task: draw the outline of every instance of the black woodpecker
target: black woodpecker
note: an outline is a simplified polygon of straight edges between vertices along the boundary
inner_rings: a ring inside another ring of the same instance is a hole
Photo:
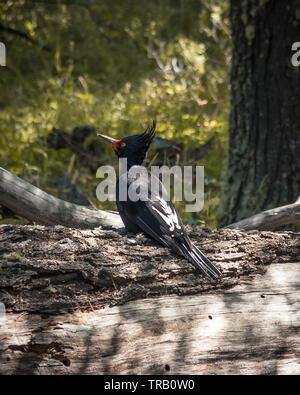
[[[207,277],[214,280],[218,279],[222,274],[199,249],[191,241],[184,228],[184,226],[162,183],[155,177],[156,190],[153,190],[154,181],[153,176],[146,172],[144,166],[142,172],[141,166],[155,134],[156,123],[153,120],[153,125],[141,134],[128,136],[118,140],[104,135],[98,134],[98,136],[111,143],[114,151],[119,158],[126,158],[127,162],[127,168],[121,173],[116,186],[116,200],[119,213],[128,231],[134,233],[139,233],[144,232],[161,244],[171,249],[177,254],[183,256],[200,272]],[[131,184],[135,183],[134,187],[138,190],[147,192],[141,192],[141,198],[135,201],[120,199],[119,188],[120,182],[124,186],[127,194],[130,188]],[[135,171],[133,176],[129,171],[130,169]]]

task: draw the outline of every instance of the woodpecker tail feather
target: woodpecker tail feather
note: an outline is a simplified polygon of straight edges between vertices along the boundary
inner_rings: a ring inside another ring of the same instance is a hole
[[[181,250],[184,255],[189,262],[197,269],[203,274],[211,279],[216,280],[221,276],[221,273],[211,262],[194,244],[190,242],[190,245],[188,246],[184,243],[181,244]]]

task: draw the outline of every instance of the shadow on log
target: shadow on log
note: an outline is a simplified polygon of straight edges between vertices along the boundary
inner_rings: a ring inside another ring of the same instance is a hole
[[[299,234],[288,232],[244,232],[226,229],[218,231],[196,228],[188,229],[192,239],[224,273],[221,281],[214,283],[198,276],[190,264],[144,237],[133,238],[121,232],[114,231],[69,229],[61,227],[2,225],[0,229],[0,300],[6,306],[6,320],[0,327],[0,374],[18,373],[111,374],[143,374],[286,373],[298,373],[300,356],[300,291]]]

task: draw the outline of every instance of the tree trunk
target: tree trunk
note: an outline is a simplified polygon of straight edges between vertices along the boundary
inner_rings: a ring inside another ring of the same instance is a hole
[[[292,65],[291,58],[294,53],[291,49],[293,43],[299,40],[300,22],[299,18],[300,0],[292,0],[288,2],[273,0],[247,0],[243,1],[231,0],[231,14],[233,53],[231,76],[231,103],[230,126],[229,155],[221,209],[219,213],[219,223],[223,226],[262,211],[294,202],[299,195],[300,185],[300,143],[299,139],[300,121],[299,111],[300,95],[300,68]]]
[[[159,374],[294,373],[299,373],[300,337],[300,291],[299,234],[288,232],[253,232],[249,234],[240,231],[225,229],[218,231],[189,229],[190,236],[222,271],[223,277],[219,282],[212,282],[198,275],[190,264],[155,243],[144,238],[133,238],[115,231],[69,229],[61,227],[2,225],[0,229],[0,301],[6,306],[6,321],[0,320],[0,374],[103,374]]]

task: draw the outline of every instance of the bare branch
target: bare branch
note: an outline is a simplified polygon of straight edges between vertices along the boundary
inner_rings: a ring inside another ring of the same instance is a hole
[[[124,226],[118,214],[99,210],[95,210],[84,206],[76,205],[54,197],[29,183],[23,180],[4,169],[0,167],[0,203],[22,217],[42,225],[62,225],[67,227],[80,228],[93,228],[101,226],[123,227]]]
[[[239,229],[247,231],[256,229],[257,230],[273,230],[281,226],[300,223],[300,196],[295,203],[283,206],[265,211],[227,226],[224,228],[235,229]]]
[[[14,29],[7,26],[4,26],[0,21],[0,30],[7,32],[7,33],[16,35],[26,40],[35,45],[39,45],[42,50],[51,51],[52,49],[48,46],[41,46],[39,42],[33,39],[26,33],[25,32]]]

